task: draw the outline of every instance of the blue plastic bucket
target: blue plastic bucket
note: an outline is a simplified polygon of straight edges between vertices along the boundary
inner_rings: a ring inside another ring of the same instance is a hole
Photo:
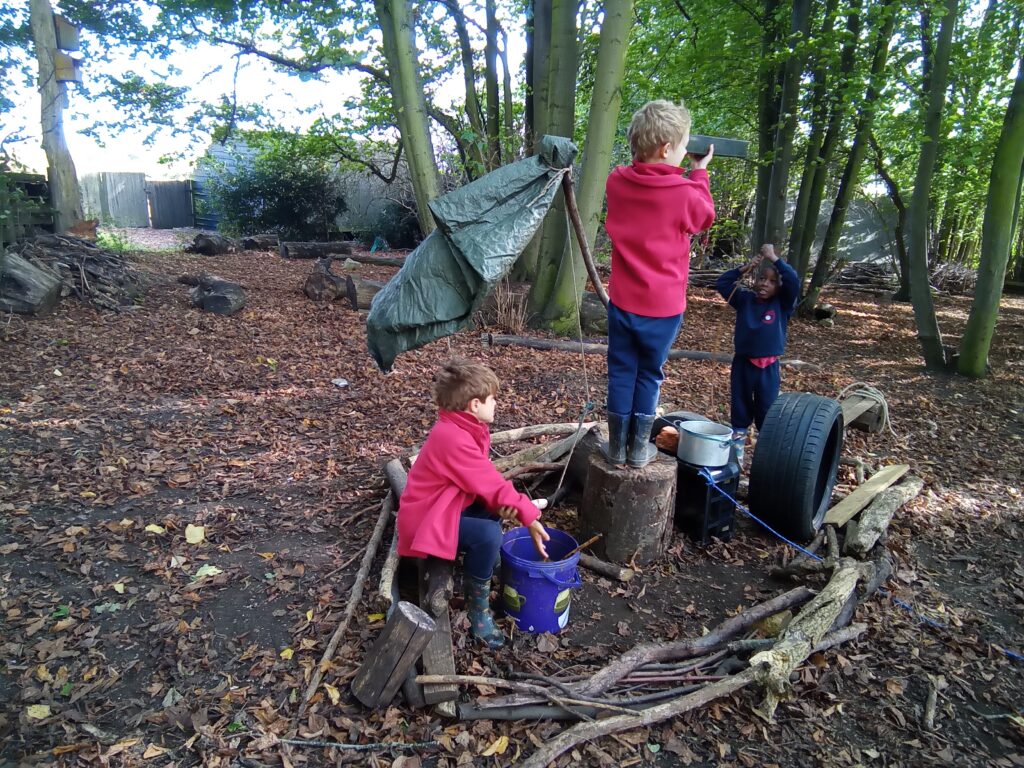
[[[553,528],[546,528],[550,538],[546,545],[550,561],[544,562],[537,551],[527,528],[519,527],[504,533],[501,547],[502,605],[506,614],[512,617],[520,631],[538,634],[547,632],[557,633],[567,625],[572,591],[582,585],[578,572],[579,552],[564,560],[560,559],[579,545],[571,535]]]

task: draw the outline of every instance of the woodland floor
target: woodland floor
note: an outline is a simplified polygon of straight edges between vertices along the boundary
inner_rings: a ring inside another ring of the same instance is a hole
[[[381,623],[373,597],[379,557],[366,596],[326,678],[342,697],[296,724],[296,699],[339,619],[385,491],[381,465],[420,444],[434,419],[429,386],[435,364],[453,353],[484,359],[503,380],[495,429],[576,419],[585,400],[604,402],[604,360],[597,356],[481,346],[478,327],[404,355],[387,377],[377,371],[366,351],[363,317],[339,303],[318,307],[300,292],[311,265],[253,252],[214,257],[152,251],[131,256],[154,282],[138,310],[104,314],[69,298],[46,319],[3,318],[0,328],[0,638],[0,763],[196,765],[508,765],[567,725],[547,722],[450,722],[400,706],[370,713],[348,699],[347,684]],[[840,311],[834,328],[793,321],[788,354],[821,366],[820,372],[785,370],[783,388],[832,396],[858,380],[885,391],[895,434],[849,433],[845,452],[875,465],[906,462],[927,486],[895,519],[889,540],[899,564],[887,591],[857,611],[870,628],[861,641],[815,657],[800,672],[795,695],[768,726],[752,714],[759,695],[751,689],[683,718],[582,746],[558,765],[757,766],[1024,765],[1024,659],[1024,597],[1024,300],[1005,299],[991,355],[993,374],[983,382],[923,372],[910,307],[845,290],[826,296]],[[768,580],[767,569],[791,557],[789,549],[743,523],[735,540],[701,549],[677,535],[669,556],[622,587],[584,572],[567,630],[557,637],[520,635],[493,655],[467,642],[464,613],[454,612],[459,672],[593,670],[639,641],[696,635],[739,609],[788,587]],[[662,400],[726,420],[729,369],[716,363],[669,362]],[[693,288],[678,347],[730,352],[731,311],[711,290]],[[247,286],[248,307],[230,319],[192,309],[178,274],[212,271]],[[261,736],[287,733],[303,738],[350,742],[439,740],[440,746],[413,753],[353,753],[298,746],[260,752]],[[970,299],[940,297],[939,320],[950,344],[958,341]],[[930,674],[942,683],[934,732],[920,726]],[[547,523],[573,531],[573,497],[546,515]],[[205,526],[205,543],[188,545],[183,534],[188,523]],[[850,492],[854,478],[844,466],[837,494]],[[503,735],[509,740],[504,754],[482,756]],[[49,718],[30,718],[32,705],[49,706]],[[377,267],[366,273],[382,279],[394,271]],[[223,573],[199,578],[206,565]]]

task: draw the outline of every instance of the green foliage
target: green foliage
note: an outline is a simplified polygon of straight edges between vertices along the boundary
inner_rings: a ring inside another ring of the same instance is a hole
[[[223,231],[236,234],[249,234],[261,232],[277,232],[282,238],[294,240],[326,240],[336,233],[335,218],[347,208],[335,181],[333,163],[304,137],[281,133],[265,136],[246,135],[249,145],[257,148],[257,155],[251,163],[240,162],[234,170],[226,168],[210,180],[210,208],[220,216]]]
[[[366,233],[367,245],[371,245],[377,236],[383,237],[391,248],[414,248],[420,238],[420,231],[417,217],[412,203],[402,204],[392,200],[385,200],[377,207],[372,216],[371,223],[372,231]]]
[[[97,245],[108,250],[119,253],[124,253],[138,250],[138,248],[127,239],[116,232],[106,231],[97,231]]]

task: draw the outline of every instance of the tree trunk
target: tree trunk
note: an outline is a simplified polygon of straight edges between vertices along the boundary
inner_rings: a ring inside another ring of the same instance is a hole
[[[38,315],[47,314],[56,306],[61,297],[62,281],[59,275],[52,271],[44,269],[13,252],[5,252],[0,247],[0,312]]]
[[[897,293],[893,296],[893,300],[905,302],[910,300],[909,275],[909,260],[907,252],[905,238],[906,220],[907,210],[897,183],[887,171],[881,149],[872,133],[869,138],[873,153],[876,170],[886,186],[888,194],[897,212],[897,217],[894,229],[896,256],[896,264],[898,269],[900,285]]]
[[[438,173],[431,142],[424,94],[417,70],[417,57],[412,20],[408,0],[374,0],[390,77],[394,110],[401,134],[417,206],[417,216],[424,238],[436,227],[427,204],[438,195]]]
[[[806,57],[803,52],[809,31],[811,0],[793,0],[788,56],[785,63],[780,102],[780,113],[775,133],[773,161],[770,168],[766,202],[765,227],[765,242],[782,244],[786,236],[786,205],[799,101],[800,83]]]
[[[774,155],[775,128],[778,123],[780,106],[776,92],[780,84],[779,67],[773,63],[773,52],[780,36],[780,31],[777,16],[781,0],[764,0],[764,13],[762,22],[760,83],[758,93],[758,167],[755,197],[755,211],[751,250],[755,251],[765,242],[768,192]]]
[[[989,349],[997,320],[1004,279],[1014,232],[1015,216],[1021,181],[1021,169],[1024,162],[1024,57],[1017,64],[1018,72],[993,160],[982,233],[981,257],[975,294],[961,344],[957,370],[964,375],[980,377],[985,375]]]
[[[933,62],[925,62],[926,81],[924,91],[926,102],[923,138],[915,179],[914,192],[908,214],[908,228],[911,295],[917,332],[921,344],[926,367],[932,369],[945,369],[946,357],[931,295],[927,247],[929,194],[937,158],[953,34],[958,12],[959,0],[945,0],[945,14],[940,24]]]
[[[291,242],[281,241],[278,248],[280,257],[286,259],[317,259],[332,256],[351,256],[353,252],[353,242]],[[396,263],[399,267],[404,262],[396,259]],[[200,236],[196,236],[196,243],[200,243]]]
[[[465,99],[465,108],[472,135],[470,139],[459,138],[471,165],[467,166],[467,176],[471,180],[480,176],[493,168],[485,150],[487,131],[483,123],[480,106],[476,91],[476,79],[472,47],[464,13],[456,1],[446,0],[444,4],[448,9],[454,22],[458,39],[464,77]],[[489,86],[490,70],[486,74]]]
[[[577,188],[576,196],[585,238],[592,253],[604,199],[604,186],[609,170],[612,148],[617,130],[626,55],[632,22],[633,0],[607,0],[603,19],[581,176]],[[569,245],[561,262],[553,292],[544,311],[545,324],[557,333],[576,334],[580,308],[580,301],[587,278],[579,243],[569,234]]]
[[[41,99],[41,124],[42,142],[48,165],[47,171],[50,197],[54,212],[55,232],[64,232],[83,217],[80,191],[73,159],[66,144],[63,123],[63,111],[66,94],[65,86],[57,81],[54,58],[57,51],[57,45],[53,11],[49,0],[30,0],[30,24],[34,40],[38,69],[38,88]]]
[[[488,168],[493,169],[502,165],[500,134],[500,117],[499,88],[497,76],[497,67],[498,47],[497,43],[498,29],[495,0],[486,0],[486,17],[485,50],[486,74],[485,78],[487,103],[486,122],[488,157]]]
[[[504,133],[503,144],[503,161],[510,163],[517,157],[514,124],[514,116],[511,77],[508,60],[508,41],[507,35],[502,29],[502,37],[503,43],[499,53],[502,61],[503,83],[502,93],[503,105],[503,129]]]
[[[806,311],[812,310],[830,269],[838,246],[849,204],[853,197],[872,128],[875,106],[882,85],[890,43],[896,20],[896,0],[884,0],[878,7],[882,16],[881,25],[875,43],[867,89],[857,120],[855,135],[840,183],[822,246],[802,307]]]
[[[849,99],[844,95],[847,90],[847,82],[855,64],[857,47],[862,25],[861,13],[862,9],[861,0],[852,0],[848,10],[845,40],[840,56],[840,64],[835,84],[827,88],[828,102],[829,115],[827,126],[821,140],[821,147],[816,157],[808,156],[807,163],[812,167],[806,170],[801,187],[801,195],[805,194],[803,184],[810,180],[810,185],[807,191],[806,211],[800,221],[794,220],[794,232],[801,231],[801,236],[790,252],[791,263],[797,271],[803,284],[809,264],[810,252],[814,243],[816,230],[831,160],[839,141],[840,133]],[[798,200],[798,212],[801,206]]]
[[[828,118],[828,107],[827,92],[829,64],[826,60],[829,50],[817,50],[812,68],[812,86],[810,113],[810,133],[807,143],[804,167],[792,220],[787,252],[790,263],[802,278],[806,270],[806,264],[800,265],[797,255],[802,251],[801,244],[807,230],[807,215],[810,191],[814,176]],[[838,0],[827,0],[823,13],[823,19],[819,37],[824,46],[833,38],[835,13]],[[810,235],[813,240],[813,230]]]
[[[551,0],[551,40],[546,78],[546,113],[543,120],[543,133],[573,138],[577,65],[576,0]],[[555,289],[560,265],[567,248],[568,232],[564,197],[559,193],[551,205],[540,234],[536,271],[529,296],[530,311],[538,318],[543,318]]]

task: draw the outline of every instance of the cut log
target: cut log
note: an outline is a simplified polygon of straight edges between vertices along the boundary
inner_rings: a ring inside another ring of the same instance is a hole
[[[612,579],[624,582],[630,581],[636,573],[632,569],[618,566],[604,561],[591,555],[585,554],[581,554],[579,560],[580,565],[602,576]]]
[[[194,306],[204,310],[223,315],[231,315],[245,307],[246,299],[242,286],[225,280],[217,276],[203,273],[197,276],[181,276],[177,282],[193,286],[190,292],[190,297]]]
[[[643,564],[658,560],[666,550],[673,531],[674,504],[676,481],[676,461],[660,456],[641,469],[610,465],[599,451],[591,456],[579,516],[579,537],[584,540],[601,533],[602,537],[595,545],[595,554],[605,560]]]
[[[434,620],[420,608],[408,602],[399,602],[388,620],[384,629],[367,652],[363,663],[351,684],[352,694],[369,709],[388,705],[394,697],[409,671],[413,668],[425,649],[436,628]]]
[[[61,278],[49,270],[36,265],[13,252],[4,253],[0,252],[0,311],[22,314],[41,315],[52,311],[61,298],[62,282]]]
[[[891,465],[882,469],[830,509],[826,515],[822,525],[833,525],[841,527],[865,507],[882,491],[894,483],[909,470],[909,465]]]
[[[333,259],[328,257],[316,260],[312,271],[304,283],[303,290],[306,296],[315,301],[332,301],[345,294],[345,277],[334,274],[331,270]]]
[[[225,254],[234,251],[236,247],[235,243],[230,239],[222,235],[215,233],[200,233],[195,236],[192,244],[185,248],[185,252],[211,256]]]
[[[369,310],[371,304],[374,297],[383,287],[385,282],[362,278],[357,275],[348,275],[345,279],[345,294],[350,305],[353,310]]]
[[[314,259],[334,255],[341,255],[350,256],[353,252],[353,242],[289,242],[281,241],[278,248],[280,256],[287,259]]]
[[[864,557],[887,529],[896,511],[906,503],[918,495],[923,487],[923,481],[916,477],[908,477],[905,481],[880,493],[860,515],[855,533],[846,537],[844,546],[846,552],[858,557]]]
[[[263,233],[249,236],[242,238],[240,244],[242,249],[247,250],[274,251],[279,247],[279,236],[275,233]]]
[[[436,630],[430,639],[422,655],[423,673],[430,675],[455,675],[455,669],[449,605],[454,586],[452,562],[431,557],[419,560],[420,574],[419,583],[420,607],[432,615],[436,623]],[[453,685],[432,684],[423,686],[424,701],[429,705],[452,701],[458,697],[458,688]]]

